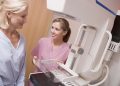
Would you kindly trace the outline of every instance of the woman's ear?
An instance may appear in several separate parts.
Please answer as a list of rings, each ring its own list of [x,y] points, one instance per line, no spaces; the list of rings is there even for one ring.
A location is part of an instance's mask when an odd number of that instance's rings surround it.
[[[9,19],[12,15],[12,13],[8,11],[6,14]]]
[[[67,33],[67,31],[64,31],[63,35],[64,37]]]

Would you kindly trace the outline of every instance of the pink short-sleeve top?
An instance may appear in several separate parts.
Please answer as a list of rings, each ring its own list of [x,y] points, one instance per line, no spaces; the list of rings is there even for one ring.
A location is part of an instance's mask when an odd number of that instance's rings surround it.
[[[36,56],[41,60],[55,59],[59,61],[62,61],[64,63],[66,60],[68,56],[69,50],[70,52],[69,44],[64,42],[65,43],[62,43],[59,47],[55,48],[53,48],[52,43],[52,38],[51,37],[47,37],[45,38],[41,38],[38,43],[36,47],[33,49],[32,54],[34,56]]]

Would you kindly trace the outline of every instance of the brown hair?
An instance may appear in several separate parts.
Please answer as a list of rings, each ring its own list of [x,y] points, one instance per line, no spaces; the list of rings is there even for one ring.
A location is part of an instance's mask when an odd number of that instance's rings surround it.
[[[69,23],[66,19],[62,18],[57,18],[53,20],[53,24],[55,22],[60,22],[61,26],[61,28],[65,31],[67,31],[67,34],[63,37],[63,41],[66,42],[68,41],[71,33],[71,30],[69,26]]]

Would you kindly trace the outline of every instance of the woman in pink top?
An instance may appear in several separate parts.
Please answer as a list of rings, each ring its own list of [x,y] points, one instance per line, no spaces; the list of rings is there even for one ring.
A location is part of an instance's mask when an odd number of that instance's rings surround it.
[[[57,18],[55,19],[54,19],[52,24],[51,31],[51,36],[49,37],[43,38],[42,37],[39,41],[36,47],[34,48],[32,52],[33,58],[33,63],[39,68],[43,68],[40,65],[41,61],[50,60],[52,61],[53,60],[57,62],[57,61],[65,63],[66,60],[69,52],[69,44],[67,44],[67,42],[70,36],[71,32],[69,25],[69,23],[66,19],[62,18]]]
[[[42,63],[43,61],[47,63],[49,65],[49,69],[54,68],[57,66],[53,64],[52,63],[52,68],[50,63],[53,62],[60,62],[65,63],[66,59],[67,59],[70,48],[69,49],[69,44],[67,44],[67,42],[70,36],[71,32],[69,25],[69,23],[66,19],[62,18],[58,18],[54,19],[52,24],[51,31],[51,36],[49,37],[45,37],[40,39],[37,45],[33,50],[32,52],[33,58],[33,62],[35,65],[39,70],[36,71],[42,71],[43,73],[43,69],[46,67],[42,65]],[[32,84],[30,81],[30,86],[32,86]]]

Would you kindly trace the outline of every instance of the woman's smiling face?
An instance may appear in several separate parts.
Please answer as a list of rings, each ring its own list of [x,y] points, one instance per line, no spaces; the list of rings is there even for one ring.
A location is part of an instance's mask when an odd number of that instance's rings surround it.
[[[8,21],[9,25],[10,25],[15,28],[22,28],[23,24],[26,22],[26,18],[28,13],[28,9],[27,9],[23,10],[23,11],[19,13],[15,13],[9,12],[8,15]]]
[[[61,26],[60,22],[55,22],[52,24],[51,31],[51,35],[53,39],[59,39],[57,40],[62,39],[63,39],[65,31],[61,28]]]

